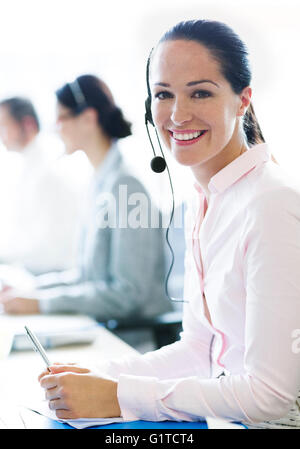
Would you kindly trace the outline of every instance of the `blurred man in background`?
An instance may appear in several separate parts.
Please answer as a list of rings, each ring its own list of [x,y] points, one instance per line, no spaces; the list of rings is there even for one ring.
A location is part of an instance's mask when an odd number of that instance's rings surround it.
[[[49,271],[66,269],[74,266],[75,256],[75,246],[80,202],[77,194],[66,181],[61,171],[58,167],[55,147],[52,152],[46,149],[40,136],[40,123],[34,107],[30,100],[18,96],[0,101],[0,139],[8,151],[0,168],[0,199],[1,217],[0,230],[0,264],[11,264],[25,268],[35,275]]]

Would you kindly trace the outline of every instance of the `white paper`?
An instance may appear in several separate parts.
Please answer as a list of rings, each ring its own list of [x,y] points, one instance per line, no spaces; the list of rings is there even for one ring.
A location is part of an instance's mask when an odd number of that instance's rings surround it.
[[[218,419],[214,418],[206,417],[206,421],[207,423],[208,429],[245,429],[245,427],[244,426],[240,424],[236,424],[229,421]]]
[[[84,418],[72,420],[58,419],[54,411],[49,409],[48,405],[48,401],[44,400],[42,401],[38,401],[30,406],[27,405],[26,407],[46,417],[56,421],[66,423],[73,427],[77,429],[82,429],[95,426],[107,425],[113,423],[124,422],[123,418]],[[236,424],[229,421],[213,418],[209,417],[205,418],[207,423],[208,429],[237,429],[241,430],[245,428],[240,424]]]
[[[57,417],[54,411],[49,409],[48,401],[44,400],[42,401],[38,401],[30,405],[26,405],[25,407],[46,417],[56,421],[68,424],[73,427],[77,429],[82,429],[94,426],[108,425],[108,424],[120,422],[124,422],[123,418],[83,418],[70,420],[57,418]]]

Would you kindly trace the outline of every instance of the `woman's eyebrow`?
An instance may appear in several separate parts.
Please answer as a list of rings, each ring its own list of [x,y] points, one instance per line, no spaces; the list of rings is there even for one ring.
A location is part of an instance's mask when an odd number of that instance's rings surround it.
[[[155,85],[153,86],[157,86],[170,87],[170,84],[161,82],[158,82],[153,84]]]
[[[190,87],[191,86],[192,86],[203,83],[210,83],[214,85],[219,88],[220,86],[215,82],[211,80],[205,79],[201,80],[193,81],[187,83],[186,85]],[[170,87],[170,84],[162,82],[158,82],[153,84],[156,86]]]
[[[220,86],[215,82],[211,80],[205,79],[202,80],[192,81],[188,83],[187,82],[187,86],[192,86],[202,83],[210,83],[214,85],[219,88]]]

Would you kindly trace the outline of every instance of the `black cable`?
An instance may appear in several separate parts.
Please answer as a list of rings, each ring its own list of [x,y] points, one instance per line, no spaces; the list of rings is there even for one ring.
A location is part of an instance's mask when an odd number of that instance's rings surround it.
[[[165,281],[165,291],[167,296],[171,301],[176,302],[180,302],[187,303],[190,302],[183,299],[175,298],[174,298],[169,295],[168,286],[168,281],[174,265],[175,257],[174,252],[169,240],[169,235],[170,227],[172,223],[174,215],[175,210],[175,206],[174,193],[173,185],[168,165],[166,162],[166,167],[170,185],[172,197],[172,205],[170,217],[168,225],[166,232],[166,241],[170,251],[171,255],[171,261],[170,265]],[[156,127],[155,126],[155,131],[160,150],[163,157],[166,161],[165,157],[158,135]],[[149,131],[148,134],[149,136]],[[153,144],[152,147],[153,149]]]
[[[165,280],[165,291],[166,295],[170,301],[175,302],[179,302],[188,303],[190,302],[183,299],[174,298],[169,295],[168,286],[168,281],[174,265],[175,257],[174,252],[169,240],[169,232],[173,219],[175,210],[175,206],[174,193],[173,185],[168,165],[166,162],[166,167],[170,185],[172,197],[172,205],[170,217],[168,225],[166,232],[166,241],[168,246],[171,253],[171,263],[167,274]],[[212,370],[213,366],[212,355],[213,346],[215,338],[215,335],[212,336],[209,347],[209,357],[210,375],[210,379],[213,374]],[[160,141],[156,127],[154,127],[159,147],[162,155],[165,160],[165,157]],[[155,151],[146,121],[146,127],[149,139],[153,152],[154,156],[156,157]]]

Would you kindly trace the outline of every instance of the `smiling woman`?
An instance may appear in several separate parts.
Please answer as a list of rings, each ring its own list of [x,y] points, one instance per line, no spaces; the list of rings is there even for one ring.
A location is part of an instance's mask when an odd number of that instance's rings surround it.
[[[166,146],[179,163],[190,167],[195,179],[195,190],[186,215],[186,244],[183,330],[180,341],[154,352],[110,362],[106,368],[107,374],[116,380],[107,381],[100,375],[89,382],[86,374],[78,380],[69,366],[53,368],[53,375],[42,374],[41,383],[44,388],[60,382],[59,372],[70,371],[70,379],[50,404],[59,415],[90,413],[100,417],[112,412],[126,420],[154,420],[198,421],[207,416],[245,422],[253,426],[300,426],[300,404],[297,396],[300,386],[300,358],[295,353],[292,338],[299,326],[300,306],[300,247],[300,193],[277,164],[273,162],[251,106],[251,78],[246,47],[239,38],[228,26],[215,21],[197,20],[178,24],[164,35],[152,53],[149,63],[148,98],[146,102],[146,119],[155,125]],[[98,386],[89,398],[90,385]],[[88,405],[91,400],[97,408],[90,410]],[[65,398],[69,398],[69,405],[65,409]],[[76,388],[71,385],[77,379]]]
[[[187,58],[190,59],[188,55],[195,57],[194,64],[196,80],[187,82],[187,87],[194,86],[198,87],[202,83],[210,83],[218,88],[222,87],[216,81],[221,75],[229,84],[233,92],[237,94],[241,94],[244,88],[249,87],[252,78],[249,64],[247,48],[243,42],[236,34],[236,33],[224,24],[218,23],[218,28],[216,32],[216,26],[217,22],[211,21],[190,21],[179,23],[165,34],[160,40],[160,43],[166,42],[179,41],[192,44],[197,43],[201,45],[204,59],[199,66],[199,47],[196,47],[193,54],[191,50],[186,53]],[[243,123],[245,133],[250,144],[258,143],[264,141],[261,131],[255,116],[253,108],[246,110],[246,118]],[[204,86],[204,90],[195,91],[195,97],[200,98],[206,98],[212,96],[213,92],[206,91]],[[217,74],[206,64],[208,59],[212,59],[218,64],[213,67],[217,70]],[[204,78],[199,80],[201,73],[204,68]],[[193,76],[193,72],[190,71],[188,75]]]
[[[152,103],[152,111],[155,123],[165,143],[179,163],[192,167],[195,174],[200,163],[203,173],[203,162],[210,177],[215,172],[247,149],[247,145],[265,142],[250,102],[252,91],[250,87],[251,74],[246,56],[247,51],[244,45],[231,30],[221,29],[216,34],[214,23],[207,21],[197,28],[193,22],[179,24],[164,35],[151,57],[149,87]]]

